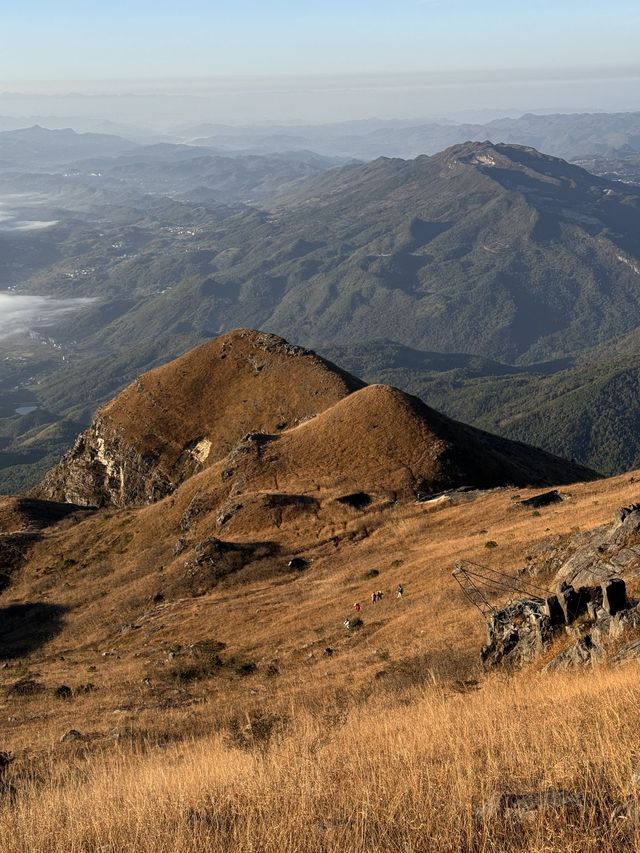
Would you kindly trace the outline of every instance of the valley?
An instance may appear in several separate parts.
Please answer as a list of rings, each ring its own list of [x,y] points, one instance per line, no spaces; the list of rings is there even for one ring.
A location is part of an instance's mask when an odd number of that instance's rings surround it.
[[[0,765],[0,846],[19,851],[87,849],[149,850],[335,850],[359,835],[358,850],[387,849],[401,841],[407,849],[484,850],[499,837],[504,851],[537,850],[551,834],[562,851],[630,850],[635,838],[635,710],[638,478],[636,312],[638,190],[528,148],[481,142],[458,145],[432,157],[345,164],[315,155],[228,157],[151,145],[30,176],[4,172],[5,193],[25,192],[0,235],[3,258],[0,333],[0,550],[0,705],[6,720]],[[506,615],[527,589],[537,615],[573,555],[585,565],[592,601],[613,570],[626,581],[627,608],[611,629],[605,615],[549,632],[542,614],[535,640],[493,640],[491,665],[481,663],[489,613]],[[594,741],[577,752],[577,734],[588,724],[602,730],[609,761]],[[469,597],[453,575],[462,565],[484,598]],[[631,521],[617,529],[616,510],[629,507]],[[541,775],[535,756],[554,755]],[[52,222],[47,228],[12,227],[27,222]],[[562,724],[543,727],[562,708]],[[191,182],[208,174],[206,191]]]
[[[130,152],[54,167],[44,176],[6,171],[2,177],[7,193],[48,188],[41,219],[58,223],[41,232],[0,232],[5,262],[3,276],[16,298],[91,299],[78,314],[56,321],[49,354],[28,373],[24,395],[37,400],[47,428],[44,432],[16,415],[0,422],[4,443],[0,488],[6,492],[28,489],[60,456],[79,427],[85,426],[96,409],[142,370],[164,362],[213,335],[246,325],[258,326],[350,361],[349,348],[359,346],[358,369],[375,382],[393,373],[395,383],[455,417],[569,457],[609,474],[637,464],[639,450],[627,412],[612,428],[609,405],[591,402],[615,394],[627,399],[636,377],[634,334],[637,327],[638,191],[631,185],[600,178],[570,164],[524,147],[467,142],[432,157],[344,165],[312,154],[238,155],[199,154],[205,149],[177,145],[135,146]],[[416,356],[417,366],[397,371],[380,338],[393,347],[440,354],[436,370]],[[462,366],[456,354],[487,365],[482,376]],[[7,389],[14,388],[11,366],[2,364],[0,378]],[[40,146],[47,132],[37,131]]]

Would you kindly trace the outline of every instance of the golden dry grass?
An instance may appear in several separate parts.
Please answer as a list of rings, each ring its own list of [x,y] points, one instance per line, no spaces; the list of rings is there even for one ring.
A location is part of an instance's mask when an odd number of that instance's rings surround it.
[[[640,751],[636,741],[640,720],[638,669],[549,677],[530,671],[514,679],[481,676],[477,659],[485,627],[450,579],[454,559],[473,559],[513,572],[541,539],[609,522],[616,507],[637,499],[636,474],[568,487],[569,500],[534,513],[516,507],[529,490],[499,489],[436,511],[425,505],[376,501],[362,513],[338,505],[331,490],[320,491],[317,512],[278,518],[248,513],[228,537],[238,542],[269,539],[280,549],[276,562],[229,578],[200,595],[171,595],[157,605],[151,599],[163,583],[179,584],[186,557],[172,555],[183,512],[209,475],[205,472],[189,480],[174,497],[138,510],[108,510],[73,525],[69,520],[47,530],[2,600],[3,606],[32,600],[65,608],[61,631],[27,654],[7,659],[0,673],[1,747],[16,755],[9,772],[18,792],[15,804],[0,806],[0,850],[7,853],[129,851],[377,851],[482,853],[517,850],[581,853],[634,849],[633,819],[613,815],[634,793],[632,782]],[[577,809],[542,809],[516,820],[476,821],[475,810],[497,791],[523,793],[561,789],[583,797]],[[224,641],[227,666],[187,683],[173,678],[174,669],[190,664],[189,645],[208,638]],[[43,694],[16,698],[7,688],[26,674],[45,685]],[[63,702],[51,695],[55,685],[89,683],[98,689]],[[350,633],[341,625],[356,599],[364,602],[362,631]],[[313,561],[304,573],[281,572],[284,558],[302,552]],[[210,511],[193,523],[193,542],[216,532]],[[77,727],[85,739],[60,744],[62,733]],[[258,664],[255,674],[240,675],[233,666],[246,661]],[[368,600],[372,589],[383,589],[386,598],[374,607]],[[398,582],[407,590],[402,602],[392,597]],[[364,576],[374,566],[381,573],[373,579]]]
[[[400,851],[404,853],[512,851],[572,853],[607,853],[637,849],[634,811],[639,799],[634,777],[639,765],[640,689],[637,666],[629,669],[573,676],[534,676],[487,680],[481,689],[458,693],[435,681],[400,701],[387,697],[344,712],[289,706],[285,727],[266,742],[259,721],[239,739],[237,729],[166,747],[143,750],[119,745],[88,756],[80,746],[40,764],[37,774],[16,774],[17,799],[1,811],[0,848],[7,853],[84,853],[96,851],[151,853],[158,851],[251,853]],[[561,808],[546,805],[522,815],[476,815],[479,808],[497,793],[523,793],[568,791],[576,800]]]
[[[63,607],[63,622],[60,632],[21,658],[8,658],[0,670],[0,716],[7,721],[0,747],[18,752],[45,749],[71,727],[105,736],[112,731],[164,732],[167,718],[176,734],[204,731],[221,712],[234,714],[254,705],[273,707],[284,697],[347,695],[355,700],[424,682],[433,673],[450,681],[478,676],[478,651],[484,639],[484,624],[450,578],[454,559],[470,558],[512,572],[541,538],[609,522],[616,507],[637,499],[636,476],[626,475],[614,479],[569,487],[571,499],[543,510],[539,516],[514,508],[515,497],[531,494],[525,490],[500,490],[483,494],[473,501],[431,512],[426,505],[375,503],[362,514],[340,506],[324,493],[319,514],[270,526],[258,518],[259,530],[234,530],[235,540],[271,539],[281,550],[266,577],[245,574],[227,579],[203,595],[172,595],[156,606],[151,596],[183,578],[185,556],[172,556],[173,541],[181,534],[178,521],[200,477],[186,483],[178,497],[141,510],[104,511],[73,526],[66,522],[45,532],[30,561],[3,596],[2,607],[31,600]],[[225,659],[258,664],[256,673],[243,679],[228,666],[204,680],[181,685],[170,677],[183,658],[171,650],[209,639],[226,642]],[[45,695],[22,700],[6,693],[11,684],[29,674],[46,685]],[[60,683],[75,687],[90,682],[96,685],[96,692],[65,703],[51,699],[51,690]],[[356,599],[363,602],[364,629],[351,635],[342,625]],[[281,572],[289,555],[302,552],[314,561],[304,573]],[[208,513],[192,535],[196,541],[212,534]],[[373,606],[368,599],[374,588],[386,592],[381,604]],[[392,593],[398,583],[405,585],[405,598],[398,603]],[[364,576],[373,567],[381,574],[372,580]],[[483,547],[490,538],[499,544],[493,551]],[[334,649],[333,658],[322,657],[326,645]],[[267,674],[274,661],[279,675]],[[384,669],[391,679],[377,676]]]

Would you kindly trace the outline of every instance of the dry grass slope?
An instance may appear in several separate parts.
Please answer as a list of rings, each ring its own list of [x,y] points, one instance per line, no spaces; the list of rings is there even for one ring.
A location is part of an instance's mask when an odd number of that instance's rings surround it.
[[[291,345],[276,336],[242,328],[209,341],[168,364],[144,374],[99,411],[89,430],[34,492],[43,498],[92,504],[114,503],[96,487],[103,480],[120,480],[126,495],[118,503],[143,503],[147,500],[142,483],[153,476],[164,488],[163,495],[196,472],[224,457],[247,432],[277,433],[327,408],[365,384],[311,352]],[[127,499],[127,488],[133,493]]]
[[[263,726],[247,724],[244,740],[222,732],[156,751],[121,747],[87,757],[81,747],[54,758],[40,775],[16,781],[22,790],[15,804],[1,809],[0,848],[7,853],[81,853],[98,850],[113,853],[155,853],[161,849],[178,853],[300,853],[403,851],[407,853],[472,853],[615,853],[637,850],[638,768],[637,731],[640,724],[640,690],[635,669],[600,673],[590,678],[566,676],[488,680],[478,691],[457,693],[437,682],[398,701],[373,701],[352,711],[317,712],[291,706],[284,730],[266,741]],[[530,795],[537,807],[510,810],[490,805],[507,801],[504,795]]]
[[[477,657],[486,627],[450,577],[454,559],[469,559],[514,572],[542,540],[609,522],[614,509],[637,499],[638,475],[575,483],[562,489],[567,499],[534,512],[520,505],[537,462],[544,466],[541,480],[576,470],[528,447],[506,443],[447,419],[405,394],[382,385],[357,389],[311,357],[307,402],[325,400],[314,416],[268,435],[252,435],[190,477],[175,492],[152,504],[66,516],[59,506],[11,499],[0,503],[3,532],[39,527],[0,598],[0,717],[6,721],[0,746],[15,757],[0,785],[0,850],[13,851],[189,851],[455,851],[461,853],[569,851],[577,853],[634,849],[637,754],[634,738],[640,718],[635,668],[580,677],[539,675],[537,666],[516,679],[484,677]],[[499,807],[479,821],[476,810],[497,795],[542,797],[542,807],[507,814]],[[479,488],[434,504],[407,499],[420,489],[469,482]],[[228,411],[232,431],[245,424],[228,400],[215,416]],[[359,631],[344,628],[355,602],[361,603]],[[339,499],[364,490],[371,500],[353,505]],[[327,369],[328,397],[311,393]],[[293,557],[304,558],[302,570],[287,565]],[[76,739],[60,742],[70,728],[80,732]],[[401,600],[392,595],[398,583],[407,591]],[[373,605],[370,594],[379,589],[384,599]]]
[[[205,438],[213,442],[208,457],[209,464],[223,457],[247,432],[272,432],[289,427],[325,409],[364,384],[313,353],[291,345],[276,336],[242,328],[214,339],[171,362],[144,375],[120,394],[102,410],[102,418],[112,431],[124,430],[129,443],[144,452],[160,453],[158,462],[170,470],[189,442]]]

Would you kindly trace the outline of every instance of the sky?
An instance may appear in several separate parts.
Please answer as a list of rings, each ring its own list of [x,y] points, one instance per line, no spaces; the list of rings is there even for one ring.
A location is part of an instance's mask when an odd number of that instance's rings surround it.
[[[390,114],[398,87],[448,87],[450,97],[437,97],[423,108],[437,113],[452,99],[452,107],[469,110],[478,99],[459,90],[468,85],[503,87],[518,84],[521,90],[502,93],[499,107],[506,110],[510,98],[530,100],[511,106],[531,109],[557,106],[562,98],[582,100],[579,108],[624,108],[612,102],[631,100],[640,78],[640,0],[536,0],[535,4],[511,0],[279,0],[69,0],[0,0],[0,92],[24,95],[182,95],[217,98],[216,109],[237,120],[264,106],[265,119],[272,104],[281,118],[313,118],[313,109],[304,109],[305,98],[317,99],[319,118],[327,119],[329,98],[317,95],[325,78],[328,86],[378,91],[381,107],[376,114]],[[419,99],[402,97],[398,106],[414,114],[420,106]],[[336,119],[350,111],[342,94],[336,102]],[[235,104],[229,90],[244,92],[244,104]],[[597,81],[625,81],[622,94],[612,82],[603,88]],[[487,108],[491,96],[486,88],[480,106]],[[282,98],[282,87],[297,91],[294,96]]]
[[[214,75],[289,74],[513,68],[638,65],[638,36],[640,32],[640,6],[636,0],[538,0],[534,4],[507,0],[287,0],[103,0],[20,0],[0,0],[1,39],[0,80],[83,80],[94,78],[195,77]]]

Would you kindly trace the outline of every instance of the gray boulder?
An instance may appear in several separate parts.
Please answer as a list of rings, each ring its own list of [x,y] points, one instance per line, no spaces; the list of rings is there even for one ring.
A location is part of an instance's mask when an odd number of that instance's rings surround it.
[[[603,658],[605,652],[603,646],[596,642],[591,634],[586,634],[571,646],[552,659],[544,669],[545,672],[562,671],[569,669],[591,665],[600,662]]]
[[[577,546],[573,554],[564,561],[558,570],[556,576],[556,582],[565,582],[575,587],[597,583],[602,583],[629,570],[634,570],[640,559],[640,505],[636,504],[618,510],[615,522],[600,528],[586,536],[582,533],[576,535]]]
[[[482,823],[489,823],[499,820],[511,820],[519,821],[538,817],[541,812],[564,810],[578,812],[586,805],[586,798],[580,793],[563,789],[550,788],[546,790],[521,793],[509,792],[498,792],[493,795],[476,810],[476,820]]]
[[[590,590],[586,587],[581,587],[577,589],[563,581],[556,588],[556,594],[561,610],[562,608],[565,624],[570,625],[581,616],[587,612],[587,608],[591,599]]]
[[[65,734],[60,737],[60,742],[65,743],[83,739],[83,735],[79,731],[74,729],[69,729]]]
[[[546,610],[546,603],[541,599],[530,598],[514,602],[502,609],[493,613],[488,624],[487,644],[481,649],[481,658],[486,668],[505,665],[518,667],[532,660],[546,647],[553,637],[553,626]]]
[[[488,633],[487,642],[480,652],[484,667],[508,666],[519,667],[533,660],[557,638],[566,632],[572,639],[571,645],[553,658],[545,669],[549,671],[561,670],[598,663],[605,658],[611,640],[619,638],[632,628],[640,626],[640,607],[635,607],[627,599],[625,582],[618,578],[613,578],[598,586],[575,588],[566,583],[558,584],[556,594],[543,599],[530,598],[512,602],[491,614],[487,627]],[[626,658],[635,657],[635,645],[625,652]]]

